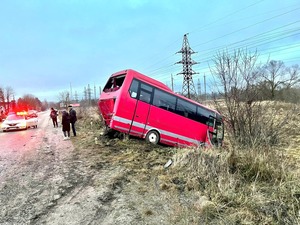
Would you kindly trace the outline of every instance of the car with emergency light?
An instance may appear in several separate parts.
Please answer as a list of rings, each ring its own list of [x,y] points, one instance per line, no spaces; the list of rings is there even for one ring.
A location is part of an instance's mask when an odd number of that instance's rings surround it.
[[[27,114],[29,113],[24,111],[22,112],[12,113],[8,115],[6,119],[2,122],[1,127],[1,128],[3,131],[4,132],[12,130],[25,130],[32,127],[36,129],[38,124],[38,120],[37,116],[31,114]]]

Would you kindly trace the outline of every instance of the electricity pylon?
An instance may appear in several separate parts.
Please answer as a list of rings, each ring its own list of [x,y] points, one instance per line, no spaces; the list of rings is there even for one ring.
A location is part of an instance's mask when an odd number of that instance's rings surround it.
[[[176,53],[182,53],[182,60],[176,63],[177,64],[183,64],[183,68],[182,72],[178,73],[178,75],[181,74],[184,76],[182,88],[182,95],[191,98],[191,96],[196,96],[196,92],[192,76],[195,74],[199,74],[198,73],[193,71],[191,66],[198,63],[191,59],[191,55],[195,53],[190,47],[189,44],[187,36],[189,34],[184,34],[183,43],[181,50]]]

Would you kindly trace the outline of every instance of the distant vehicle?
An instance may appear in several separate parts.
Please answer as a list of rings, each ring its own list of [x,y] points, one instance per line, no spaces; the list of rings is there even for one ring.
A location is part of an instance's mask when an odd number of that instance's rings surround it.
[[[35,110],[28,110],[28,116],[31,117],[38,117],[37,111]]]
[[[12,113],[8,115],[1,125],[1,130],[2,128],[3,132],[11,130],[25,130],[31,127],[37,128],[38,122],[38,120],[36,116],[32,114],[30,116],[28,113],[24,112],[19,112],[15,113]]]
[[[122,132],[134,136],[145,138],[147,142],[155,144],[161,143],[172,146],[178,146],[182,147],[187,146],[219,146],[223,143],[224,129],[222,116],[217,111],[210,109],[199,103],[175,93],[168,87],[162,83],[133,70],[129,69],[115,73],[111,75],[100,96],[98,105],[108,131],[112,130]]]

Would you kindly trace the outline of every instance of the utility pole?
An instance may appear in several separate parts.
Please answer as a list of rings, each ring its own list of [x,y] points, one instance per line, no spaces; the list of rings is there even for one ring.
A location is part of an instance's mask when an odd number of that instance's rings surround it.
[[[201,95],[201,85],[199,77],[198,80],[198,85],[197,83],[198,89],[198,94],[200,98]]]
[[[84,100],[87,101],[87,90],[85,86],[84,89]]]
[[[96,100],[96,87],[94,82],[94,100]]]
[[[70,101],[74,100],[73,99],[72,90],[72,85],[70,81]]]
[[[88,90],[87,88],[88,94],[88,102],[90,106],[91,104],[91,89],[89,83],[88,86]]]
[[[75,100],[77,104],[78,102],[78,95],[76,89],[75,91]]]
[[[205,99],[204,99],[205,101],[207,97],[206,96],[206,77],[204,73],[204,95]]]
[[[173,92],[174,90],[174,79],[172,73],[171,75],[171,88]]]
[[[192,70],[192,65],[197,64],[197,62],[196,62],[191,59],[191,55],[195,53],[190,47],[189,44],[187,37],[188,34],[184,34],[183,43],[181,50],[176,53],[182,53],[182,60],[176,63],[177,64],[183,64],[183,71],[177,74],[181,74],[184,76],[182,90],[182,95],[187,96],[185,97],[191,98],[191,96],[196,96],[196,92],[192,76],[197,73]]]

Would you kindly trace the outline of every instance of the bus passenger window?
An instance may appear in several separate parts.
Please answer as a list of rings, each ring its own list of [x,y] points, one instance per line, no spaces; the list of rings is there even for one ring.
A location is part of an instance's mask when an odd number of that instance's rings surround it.
[[[139,100],[144,101],[142,102],[150,103],[151,98],[151,94],[142,90],[141,89]]]
[[[133,80],[129,89],[129,93],[131,97],[136,99],[137,97],[139,82],[137,80]]]
[[[151,101],[151,96],[153,91],[153,87],[147,84],[141,83],[141,85],[139,100],[144,101],[142,102],[150,103]]]
[[[175,111],[176,99],[176,97],[169,94],[163,91],[157,89],[156,88],[154,92],[153,105],[154,105],[160,108],[173,112]]]

